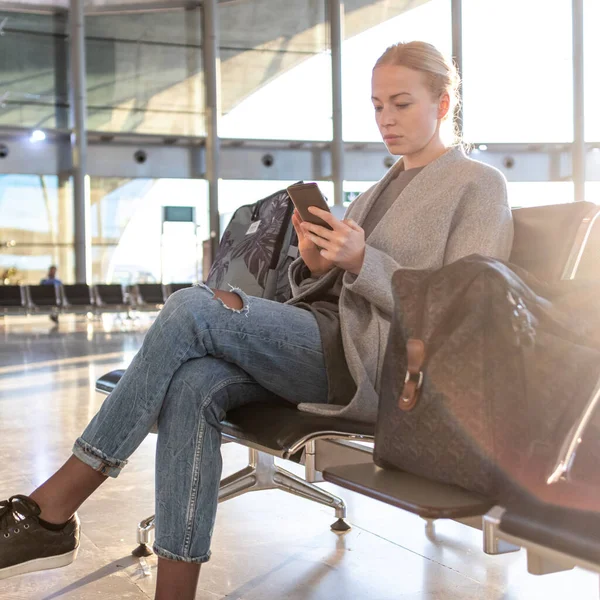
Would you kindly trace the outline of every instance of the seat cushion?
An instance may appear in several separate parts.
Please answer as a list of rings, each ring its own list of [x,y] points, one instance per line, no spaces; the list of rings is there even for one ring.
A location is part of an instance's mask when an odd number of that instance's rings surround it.
[[[247,443],[252,446],[260,446],[283,458],[290,458],[296,445],[307,438],[326,434],[348,436],[346,435],[374,436],[374,424],[363,423],[337,418],[324,417],[302,412],[293,405],[282,400],[279,402],[268,401],[251,403],[230,411],[222,423],[222,433],[241,443]],[[124,374],[125,370],[115,370],[104,375],[96,381],[96,390],[106,393],[110,393]]]
[[[540,503],[529,501],[507,510],[503,516],[499,529],[507,534],[533,542],[542,546],[558,550],[572,556],[600,565],[600,514],[544,505]]]
[[[324,469],[323,478],[327,481],[426,518],[433,519],[447,518],[456,519],[483,515],[493,506],[493,502],[485,497],[465,490],[457,486],[433,481],[417,475],[394,469],[383,469],[372,463],[342,465]]]
[[[230,411],[223,422],[223,434],[248,443],[252,445],[259,445],[276,452],[284,458],[290,458],[295,445],[314,436],[321,436],[327,434],[345,436],[349,435],[368,436],[374,436],[374,424],[363,423],[337,418],[318,416],[300,411],[293,405],[282,400],[281,403],[269,402],[259,402],[248,404]]]
[[[119,370],[115,370],[105,374],[97,380],[96,385],[96,390],[102,392],[107,393],[111,393],[125,372],[124,368]]]

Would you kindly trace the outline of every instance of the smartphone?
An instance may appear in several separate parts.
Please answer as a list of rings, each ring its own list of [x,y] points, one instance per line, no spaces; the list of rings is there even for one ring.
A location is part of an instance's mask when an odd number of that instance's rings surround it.
[[[316,183],[299,183],[288,187],[287,191],[302,220],[308,222],[325,227],[332,231],[332,227],[322,219],[308,211],[308,206],[313,206],[331,212],[326,201]]]

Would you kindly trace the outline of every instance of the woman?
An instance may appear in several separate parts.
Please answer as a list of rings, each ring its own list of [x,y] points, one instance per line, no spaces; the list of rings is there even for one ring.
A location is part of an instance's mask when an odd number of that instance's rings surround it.
[[[362,420],[375,420],[380,371],[392,312],[391,275],[398,268],[437,268],[473,253],[508,259],[513,236],[504,178],[497,170],[466,158],[461,147],[445,147],[439,127],[451,115],[456,86],[455,72],[432,45],[413,42],[390,47],[373,67],[372,96],[377,124],[390,153],[404,156],[384,178],[354,202],[343,222],[319,209],[311,209],[331,225],[332,231],[292,218],[299,237],[300,258],[291,265],[293,299],[286,305],[247,296],[240,291],[215,293],[203,286],[177,292],[167,301],[122,380],[75,444],[73,454],[61,469],[28,497],[18,495],[0,505],[0,577],[71,563],[78,544],[79,526],[75,511],[108,476],[116,476],[154,424],[158,423],[156,474],[156,540],[154,548],[159,558],[156,598],[194,598],[201,563],[207,561],[215,517],[221,468],[219,422],[229,409],[272,395],[298,404],[301,410]]]

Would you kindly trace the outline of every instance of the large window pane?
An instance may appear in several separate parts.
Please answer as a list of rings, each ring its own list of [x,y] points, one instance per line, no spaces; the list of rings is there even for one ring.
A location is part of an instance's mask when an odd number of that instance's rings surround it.
[[[425,41],[434,45],[447,57],[451,56],[452,45],[451,38],[451,0],[430,0],[423,2],[406,2],[406,0],[390,0],[370,3],[354,10],[347,10],[345,20],[345,33],[346,39],[343,45],[343,135],[345,140],[354,141],[381,141],[381,137],[375,123],[374,112],[371,100],[371,75],[374,64],[388,46],[396,43],[417,40]]]
[[[344,207],[348,207],[358,196],[366,191],[376,183],[376,181],[343,181],[344,199]]]
[[[574,201],[574,188],[572,182],[508,182],[507,187],[509,204],[513,208],[519,208],[536,206],[568,203]]]
[[[66,75],[68,52],[66,29],[67,29],[66,15],[41,15],[26,13],[6,12],[0,11],[0,22],[2,26],[2,34],[0,38],[0,125],[49,128],[66,128],[68,124],[68,96]]]
[[[325,0],[253,0],[251,1],[219,4],[219,13],[221,44],[221,96],[223,115],[220,132],[223,137],[244,137],[260,139],[331,139],[331,74],[328,35],[328,28],[325,23]]]
[[[91,178],[91,200],[92,246],[92,283],[116,282],[125,283],[189,281],[201,281],[203,276],[202,269],[202,242],[209,237],[207,184],[204,180]],[[163,206],[186,206],[195,208],[196,223],[181,223],[163,222]]]
[[[202,25],[200,9],[186,11],[182,10],[166,12],[87,16],[86,23],[88,125],[90,130],[181,135],[204,135],[204,98],[201,37]]]
[[[74,280],[73,224],[72,197],[69,181],[62,181],[56,176],[14,175],[0,175],[0,279],[7,279],[5,275],[10,271],[10,281],[35,284],[46,274],[48,267],[52,264],[58,265],[58,278],[68,283]]]
[[[585,136],[587,141],[594,142],[600,142],[600,97],[600,79],[598,75],[600,71],[600,37],[598,33],[598,26],[600,22],[600,2],[596,0],[584,0],[584,43],[585,53],[584,58],[585,80]]]
[[[572,69],[571,0],[487,0],[463,0],[463,53],[464,61],[463,84],[464,114],[464,138],[471,142],[569,142],[573,140],[572,115]]]
[[[586,201],[593,202],[600,205],[600,181],[594,181],[592,182],[586,182]]]

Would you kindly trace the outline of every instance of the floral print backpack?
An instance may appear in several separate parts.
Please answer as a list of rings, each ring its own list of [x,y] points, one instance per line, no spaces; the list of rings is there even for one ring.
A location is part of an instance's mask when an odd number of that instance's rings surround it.
[[[287,272],[289,265],[298,255],[297,236],[292,224],[293,205],[286,190],[282,190],[252,204],[246,205],[237,209],[223,234],[216,256],[205,283],[211,288],[229,290],[231,286],[240,288],[249,295],[284,302],[292,296]]]

